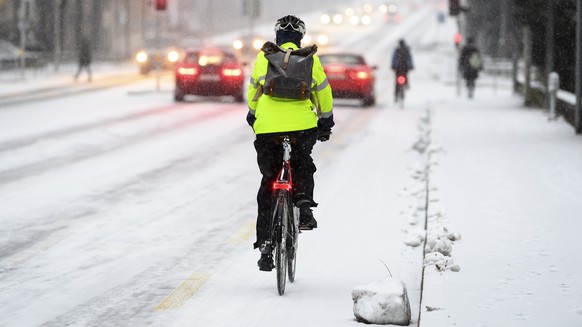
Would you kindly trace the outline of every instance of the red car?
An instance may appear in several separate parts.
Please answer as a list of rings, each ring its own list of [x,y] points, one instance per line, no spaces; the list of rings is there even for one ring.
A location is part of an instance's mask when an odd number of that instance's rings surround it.
[[[373,71],[378,67],[374,66],[369,66],[361,55],[340,53],[336,54],[321,54],[319,57],[332,90],[334,98],[349,98],[362,99],[362,106],[371,106],[375,104],[375,90],[374,92],[375,79]]]
[[[179,102],[183,101],[186,95],[217,96],[233,96],[236,102],[244,102],[244,92],[243,88],[244,74],[243,65],[239,63],[235,55],[226,51],[215,48],[204,48],[206,49],[192,50],[187,51],[183,59],[177,66],[175,70],[175,91],[174,95],[175,101]]]

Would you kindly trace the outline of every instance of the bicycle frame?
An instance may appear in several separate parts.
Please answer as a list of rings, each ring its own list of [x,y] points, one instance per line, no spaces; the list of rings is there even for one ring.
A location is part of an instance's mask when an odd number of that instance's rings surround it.
[[[283,165],[275,181],[272,186],[273,191],[281,190],[292,191],[292,174],[290,162],[290,158],[291,148],[290,141],[288,137],[284,137],[282,142],[284,150],[283,161]]]

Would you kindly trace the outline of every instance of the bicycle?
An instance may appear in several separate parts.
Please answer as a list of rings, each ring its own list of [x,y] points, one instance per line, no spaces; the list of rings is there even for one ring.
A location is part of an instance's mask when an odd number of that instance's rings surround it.
[[[299,227],[299,209],[293,204],[292,197],[293,186],[291,164],[290,166],[291,150],[291,139],[287,136],[281,136],[281,142],[284,150],[282,167],[277,177],[272,186],[273,195],[272,214],[270,224],[270,239],[268,242],[274,252],[275,264],[275,268],[277,272],[277,286],[279,295],[283,295],[285,290],[287,275],[291,283],[295,281],[296,263],[296,257],[298,245]]]
[[[401,108],[404,106],[404,101],[405,89],[407,84],[407,80],[406,75],[402,74],[398,74],[396,77],[395,94],[395,103],[399,103]]]

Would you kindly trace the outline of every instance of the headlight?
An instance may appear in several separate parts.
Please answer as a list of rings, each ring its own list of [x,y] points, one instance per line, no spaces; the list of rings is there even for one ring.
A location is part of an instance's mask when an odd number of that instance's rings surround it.
[[[237,50],[239,50],[243,48],[243,42],[240,40],[235,40],[233,43],[233,48]]]
[[[366,15],[361,18],[361,23],[365,25],[369,25],[371,22],[371,20],[370,16]]]
[[[303,37],[302,42],[306,44],[310,44],[312,42],[312,38],[311,35],[307,34],[306,33]]]
[[[265,41],[261,39],[255,39],[253,42],[253,46],[256,50],[260,50],[262,47]]]
[[[322,34],[318,36],[317,41],[320,45],[326,45],[328,43],[328,39],[327,35],[323,34]]]
[[[179,53],[177,51],[173,50],[171,51],[169,51],[167,55],[168,60],[173,63],[178,61],[179,57]]]
[[[136,60],[140,63],[144,63],[148,60],[148,56],[146,52],[141,51],[136,54]]]
[[[325,24],[329,24],[331,21],[331,19],[329,15],[325,14],[323,14],[320,18],[321,23]]]

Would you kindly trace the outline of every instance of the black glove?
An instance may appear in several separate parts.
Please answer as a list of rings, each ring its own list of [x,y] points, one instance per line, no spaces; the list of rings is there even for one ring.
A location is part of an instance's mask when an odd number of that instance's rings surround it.
[[[318,132],[317,140],[323,142],[327,141],[330,139],[331,133],[332,135],[331,129],[319,129]]]
[[[331,130],[331,129],[335,124],[333,119],[333,115],[332,113],[329,117],[323,118],[319,118],[318,121],[318,129],[321,130]]]
[[[252,128],[256,119],[256,117],[249,111],[246,117],[247,122]]]

